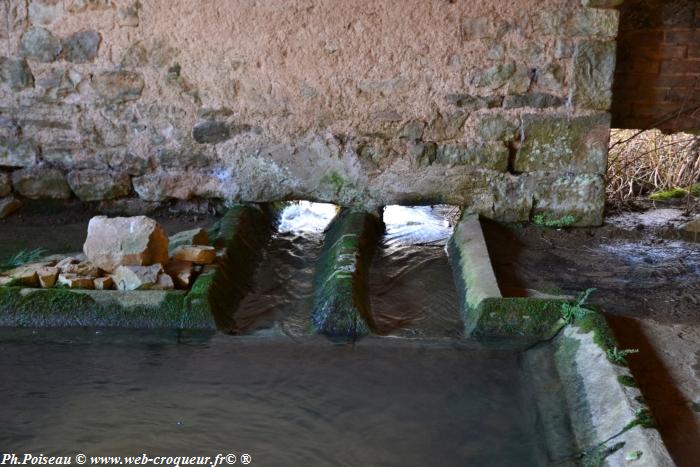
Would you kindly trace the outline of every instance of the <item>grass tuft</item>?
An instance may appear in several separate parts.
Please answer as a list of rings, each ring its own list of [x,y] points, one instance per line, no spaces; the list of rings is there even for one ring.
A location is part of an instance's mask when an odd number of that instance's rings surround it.
[[[23,250],[11,257],[1,263],[0,264],[0,271],[13,269],[28,263],[36,262],[46,254],[46,249],[38,248],[33,250]]]

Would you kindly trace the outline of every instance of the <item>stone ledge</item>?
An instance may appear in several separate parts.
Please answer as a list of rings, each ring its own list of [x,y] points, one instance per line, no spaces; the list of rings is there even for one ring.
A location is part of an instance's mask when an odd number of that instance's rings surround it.
[[[333,220],[325,238],[323,249],[316,268],[314,302],[312,317],[312,324],[314,331],[332,338],[351,339],[367,335],[376,327],[370,309],[368,274],[370,264],[376,248],[382,228],[381,220],[375,215],[364,211],[350,209],[342,212]]]

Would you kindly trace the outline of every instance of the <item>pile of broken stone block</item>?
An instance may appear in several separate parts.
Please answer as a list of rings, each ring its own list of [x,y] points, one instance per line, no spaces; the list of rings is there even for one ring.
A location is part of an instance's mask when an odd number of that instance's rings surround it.
[[[25,287],[86,289],[131,291],[136,290],[158,290],[189,289],[198,275],[210,268],[214,268],[218,259],[224,254],[224,250],[209,246],[208,232],[204,229],[195,229],[181,232],[169,238],[160,224],[154,220],[144,216],[110,218],[98,215],[90,220],[82,254],[71,256],[54,255],[35,263],[28,264],[0,273],[0,285],[12,285]]]

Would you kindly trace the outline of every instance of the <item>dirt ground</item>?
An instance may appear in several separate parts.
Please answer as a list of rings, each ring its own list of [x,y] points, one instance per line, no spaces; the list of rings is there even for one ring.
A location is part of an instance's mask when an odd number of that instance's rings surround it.
[[[700,244],[680,235],[678,226],[688,220],[680,209],[668,208],[609,216],[604,227],[593,229],[547,229],[535,226],[506,226],[484,221],[486,237],[500,284],[504,292],[516,295],[524,289],[575,295],[589,288],[597,288],[590,301],[603,309],[622,347],[639,349],[639,353],[628,357],[630,367],[656,418],[658,427],[669,450],[679,466],[697,466],[700,458]]]

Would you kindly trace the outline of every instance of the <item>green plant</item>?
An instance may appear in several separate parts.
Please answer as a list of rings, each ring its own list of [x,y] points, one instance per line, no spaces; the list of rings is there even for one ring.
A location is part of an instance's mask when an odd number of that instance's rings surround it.
[[[615,346],[609,349],[608,349],[606,353],[609,360],[613,363],[621,365],[626,365],[626,356],[640,352],[638,349],[620,349]]]
[[[623,385],[623,386],[632,387],[636,387],[636,382],[632,376],[626,375],[619,375],[618,378],[619,383]]]
[[[627,424],[623,431],[623,432],[633,428],[636,426],[640,426],[643,428],[655,428],[655,422],[651,413],[649,409],[643,408],[636,412],[634,419]]]
[[[11,269],[16,268],[25,264],[35,262],[46,254],[46,249],[38,248],[33,250],[22,250],[0,264],[0,270],[7,270]]]
[[[580,294],[575,303],[562,303],[561,310],[562,319],[568,324],[572,324],[575,320],[579,320],[593,311],[584,307],[589,297],[596,289],[594,288],[590,288]]]
[[[562,228],[570,226],[576,222],[576,218],[570,215],[566,215],[560,218],[554,218],[547,216],[543,214],[536,214],[532,220],[534,224],[541,226],[553,228]]]

